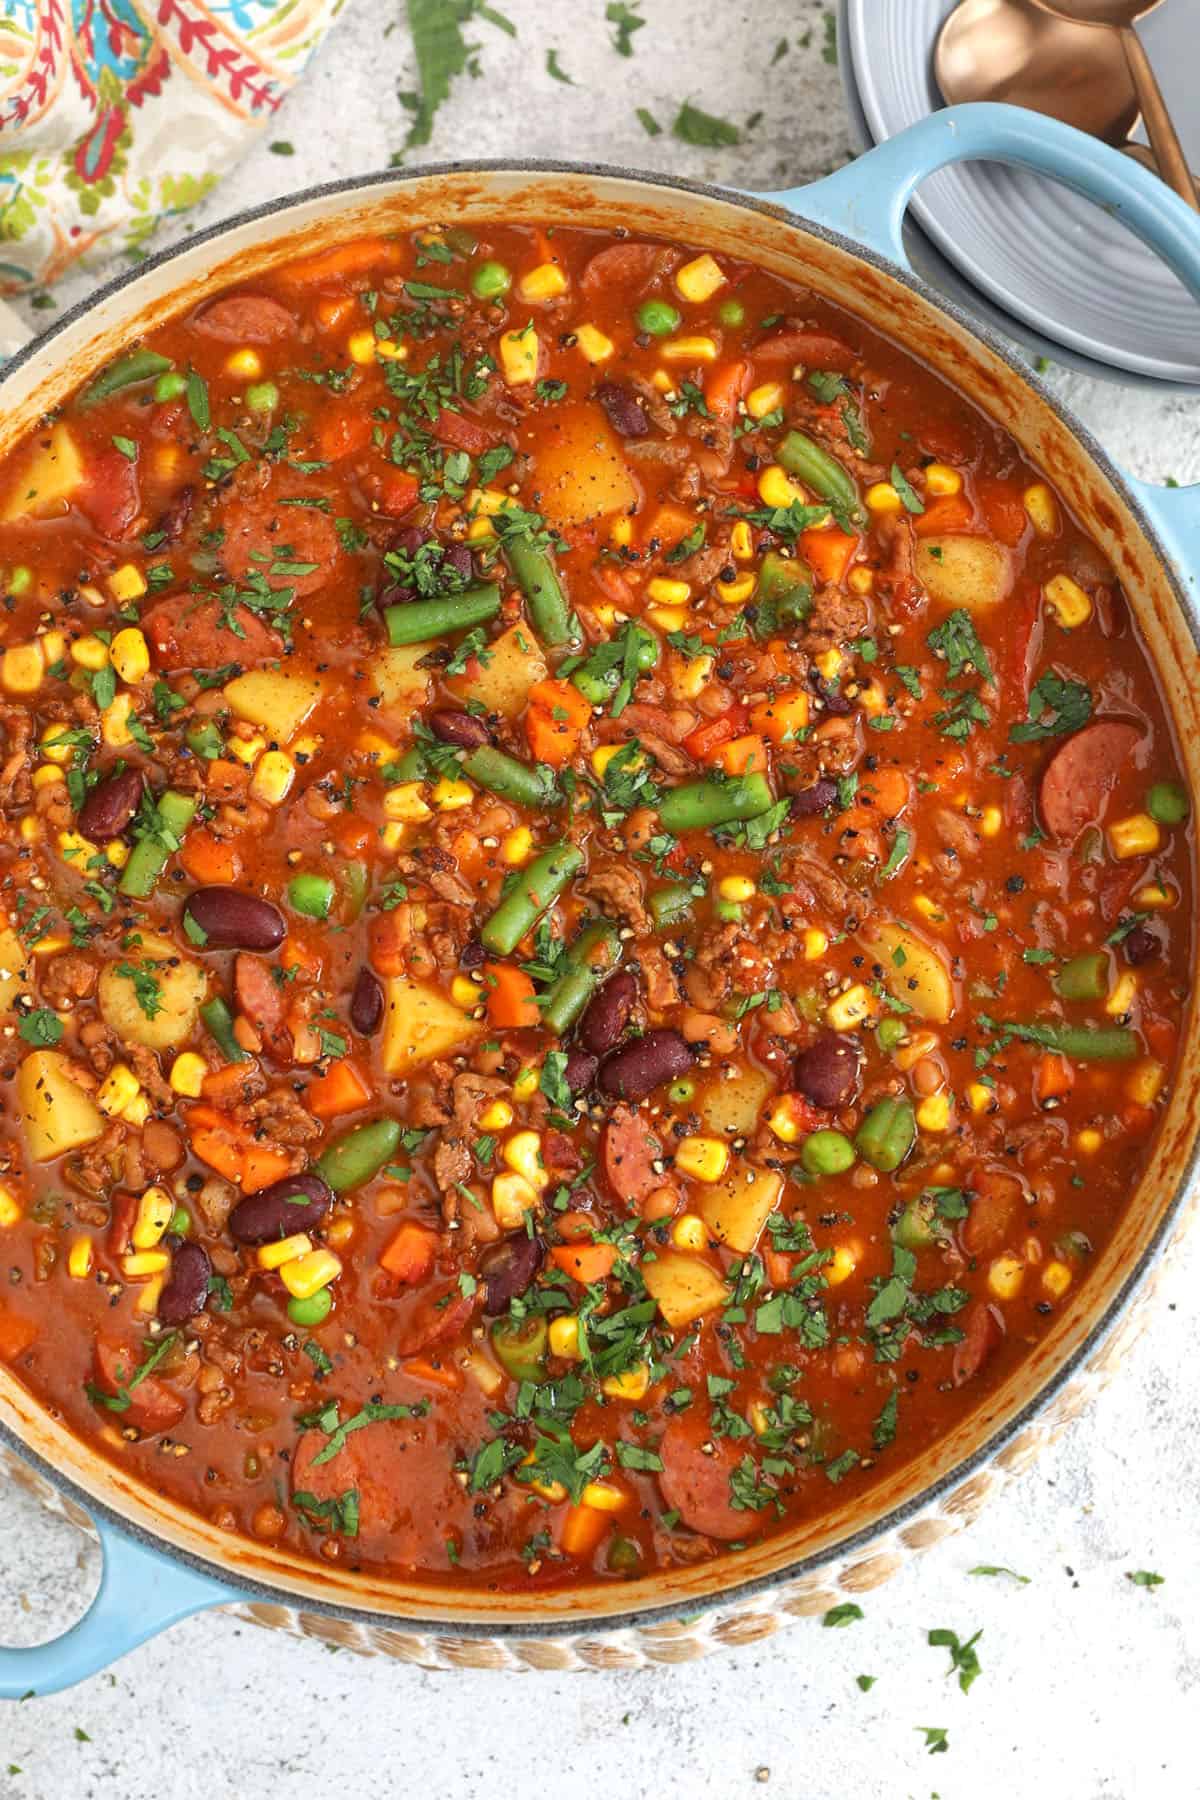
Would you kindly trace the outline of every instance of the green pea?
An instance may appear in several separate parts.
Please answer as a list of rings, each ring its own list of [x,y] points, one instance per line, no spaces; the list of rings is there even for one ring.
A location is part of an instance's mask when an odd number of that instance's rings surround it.
[[[834,1175],[844,1173],[851,1168],[856,1160],[854,1146],[842,1133],[832,1129],[821,1129],[814,1132],[806,1139],[801,1151],[801,1163],[808,1173],[815,1175]]]
[[[736,923],[741,921],[743,917],[743,909],[740,903],[718,899],[714,903],[714,911],[717,917],[723,921]]]
[[[721,324],[728,327],[737,327],[744,323],[745,317],[745,309],[741,302],[734,299],[727,299],[720,304],[718,311],[718,318]]]
[[[294,1297],[289,1300],[287,1306],[288,1317],[296,1325],[309,1327],[319,1325],[328,1317],[333,1305],[332,1289],[328,1286],[305,1298]]]
[[[512,272],[503,264],[492,259],[480,264],[473,272],[471,278],[472,290],[478,298],[485,300],[498,299],[508,292],[512,284]]]
[[[32,584],[33,578],[33,571],[26,565],[15,566],[9,575],[6,585],[8,593],[14,596],[18,596],[26,592]]]
[[[171,370],[163,373],[157,380],[154,389],[154,399],[159,402],[166,402],[177,398],[183,394],[187,386],[186,376],[177,371]]]
[[[168,1227],[168,1233],[185,1237],[190,1231],[192,1224],[191,1215],[185,1207],[179,1205],[172,1214]]]
[[[245,401],[251,411],[262,413],[272,412],[279,404],[280,397],[278,387],[272,382],[260,382],[252,385],[246,390]]]
[[[886,1016],[875,1029],[876,1041],[881,1051],[889,1053],[896,1049],[907,1038],[907,1028],[901,1019],[891,1016]]]
[[[666,336],[677,330],[681,323],[682,315],[675,307],[663,300],[651,299],[641,303],[636,310],[635,318],[640,331],[656,336]]]
[[[607,1553],[607,1566],[611,1571],[621,1573],[632,1573],[637,1571],[641,1562],[640,1551],[635,1541],[623,1536],[614,1536]]]
[[[681,1079],[671,1084],[668,1090],[668,1096],[671,1102],[676,1105],[686,1105],[693,1097],[695,1090],[694,1083],[687,1079]]]
[[[1186,820],[1189,814],[1190,805],[1187,793],[1179,784],[1169,782],[1154,784],[1149,791],[1146,803],[1148,812],[1159,823],[1170,826],[1177,825]]]

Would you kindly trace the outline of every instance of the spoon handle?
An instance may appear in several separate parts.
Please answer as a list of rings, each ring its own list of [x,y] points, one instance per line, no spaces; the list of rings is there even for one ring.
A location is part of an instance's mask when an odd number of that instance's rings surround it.
[[[1121,40],[1152,148],[1163,180],[1194,210],[1200,211],[1196,189],[1180,142],[1145,49],[1131,25],[1121,27]]]

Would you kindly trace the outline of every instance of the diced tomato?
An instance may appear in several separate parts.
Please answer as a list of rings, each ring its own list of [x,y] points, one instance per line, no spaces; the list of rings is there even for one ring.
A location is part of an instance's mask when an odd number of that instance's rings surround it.
[[[372,439],[373,423],[368,413],[347,407],[326,410],[317,427],[317,444],[322,459],[329,462],[337,462],[364,449]]]
[[[417,502],[419,494],[419,482],[417,477],[401,470],[389,470],[381,478],[378,484],[378,504],[381,511],[392,517],[401,517],[408,513]]]
[[[433,434],[441,443],[466,451],[472,455],[477,455],[490,447],[494,441],[493,435],[459,413],[443,409],[430,428]]]
[[[697,761],[709,761],[720,747],[734,738],[736,727],[727,715],[703,723],[687,735],[683,741],[683,748]]]

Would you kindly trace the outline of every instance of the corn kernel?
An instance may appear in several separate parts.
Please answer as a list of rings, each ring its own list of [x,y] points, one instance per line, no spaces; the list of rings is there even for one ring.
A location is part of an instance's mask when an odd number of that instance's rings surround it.
[[[511,1105],[503,1099],[497,1099],[490,1104],[480,1116],[479,1127],[483,1132],[494,1133],[505,1129],[513,1122],[514,1114]]]
[[[631,543],[633,534],[633,521],[627,514],[623,514],[614,520],[610,528],[610,541],[619,547],[626,547]]]
[[[165,1273],[170,1268],[170,1255],[166,1252],[156,1248],[124,1255],[121,1259],[121,1270],[127,1279],[137,1279]]]
[[[1036,534],[1043,538],[1050,538],[1056,535],[1059,528],[1059,511],[1054,494],[1046,484],[1038,482],[1028,487],[1023,494],[1024,507]]]
[[[776,1102],[767,1118],[766,1123],[771,1131],[781,1142],[791,1143],[796,1141],[800,1134],[800,1126],[793,1109],[788,1103],[787,1096]]]
[[[151,1113],[151,1103],[144,1091],[133,1098],[127,1106],[121,1116],[124,1121],[134,1127],[139,1128],[147,1122]]]
[[[65,780],[62,768],[53,763],[45,763],[38,766],[33,772],[31,778],[33,788],[38,789],[53,786]]]
[[[44,665],[41,651],[36,644],[24,644],[11,647],[5,650],[0,665],[0,683],[7,692],[13,694],[29,694],[37,691],[41,686],[44,675]]]
[[[289,1294],[298,1299],[306,1299],[329,1285],[342,1272],[342,1264],[339,1258],[326,1248],[322,1247],[287,1262],[280,1268],[280,1277]]]
[[[550,1176],[543,1163],[541,1153],[541,1134],[532,1130],[522,1130],[507,1139],[502,1148],[502,1156],[508,1167],[523,1177],[534,1188],[540,1190],[549,1184]]]
[[[852,986],[833,1000],[826,1009],[826,1020],[834,1030],[843,1031],[851,1030],[872,1018],[878,1009],[878,1001],[867,987],[860,983]]]
[[[94,634],[88,634],[74,641],[70,648],[71,659],[79,666],[91,672],[98,672],[108,666],[110,659],[110,650],[103,640]]]
[[[540,354],[540,342],[534,327],[530,324],[521,329],[504,333],[499,340],[500,358],[505,381],[509,386],[528,385],[536,381]]]
[[[817,655],[813,660],[823,681],[827,684],[836,680],[843,666],[843,657],[841,651],[834,647]]]
[[[586,1483],[581,1496],[581,1504],[603,1512],[611,1512],[621,1510],[629,1504],[629,1497],[622,1489],[611,1483],[602,1481]]]
[[[22,841],[29,843],[37,842],[42,837],[42,828],[40,820],[34,815],[28,814],[20,820],[19,830]]]
[[[1072,1284],[1072,1272],[1068,1265],[1056,1259],[1046,1264],[1041,1275],[1041,1284],[1045,1292],[1053,1299],[1061,1299]]]
[[[699,304],[710,298],[725,285],[727,279],[721,267],[710,254],[704,253],[681,267],[676,273],[675,280],[676,286],[683,299]]]
[[[1141,887],[1133,897],[1137,908],[1150,910],[1170,908],[1176,903],[1177,896],[1159,882],[1151,882]]]
[[[687,581],[663,577],[655,577],[647,585],[646,592],[649,599],[657,604],[669,606],[678,606],[687,604],[691,594],[691,586]]]
[[[871,568],[865,564],[856,564],[849,572],[847,579],[847,584],[852,591],[860,595],[865,595],[872,590],[874,583],[874,574]]]
[[[118,869],[123,868],[130,858],[130,846],[121,839],[111,839],[104,846],[105,859],[111,867]]]
[[[993,804],[984,807],[979,822],[979,829],[982,835],[989,838],[998,836],[1003,828],[1003,815],[1000,807]]]
[[[376,355],[379,360],[403,362],[407,360],[409,352],[407,346],[388,338],[376,338]]]
[[[871,717],[878,717],[887,710],[887,695],[880,680],[873,679],[861,687],[857,696],[859,707]]]
[[[101,729],[103,741],[110,747],[123,747],[133,742],[133,735],[129,727],[129,721],[134,711],[134,695],[126,691],[117,695],[110,705],[101,713]]]
[[[72,1241],[68,1254],[67,1263],[68,1273],[73,1280],[85,1280],[91,1272],[93,1262],[93,1241],[90,1235],[79,1235]]]
[[[60,858],[80,871],[84,869],[89,860],[97,854],[96,847],[77,833],[72,831],[59,832],[58,847]]]
[[[817,961],[825,955],[829,946],[829,939],[824,931],[816,927],[807,927],[802,934],[803,952],[805,961]]]
[[[567,1498],[567,1489],[561,1482],[552,1479],[548,1481],[534,1478],[522,1483],[543,1499],[553,1503],[560,1503]],[[532,1451],[522,1459],[521,1468],[528,1467],[536,1463],[536,1455]]]
[[[582,324],[574,329],[576,346],[589,364],[596,365],[603,363],[612,357],[615,347],[611,339],[591,324]]]
[[[718,1182],[725,1173],[729,1163],[729,1147],[722,1139],[708,1136],[688,1136],[679,1141],[675,1153],[675,1166],[683,1175],[707,1183]]]
[[[616,624],[619,618],[624,618],[625,614],[619,614],[611,602],[601,600],[592,606],[592,610],[599,624],[610,631]]]
[[[468,1011],[472,1010],[480,1004],[485,997],[482,985],[465,975],[459,974],[453,978],[451,985],[451,997],[457,1005]]]
[[[749,525],[744,519],[739,519],[732,528],[730,536],[730,550],[735,559],[741,561],[751,561],[755,555],[753,536]]]
[[[175,1210],[175,1203],[170,1193],[162,1186],[156,1185],[147,1189],[140,1198],[131,1234],[131,1241],[134,1249],[140,1251],[153,1249],[160,1241],[165,1233]]]
[[[108,587],[113,598],[120,604],[126,604],[142,598],[147,593],[147,583],[140,569],[132,563],[127,563],[116,569],[108,578]]]
[[[247,346],[233,352],[227,357],[224,367],[227,374],[236,379],[254,381],[262,374],[263,367],[261,359],[256,351]]]
[[[422,785],[418,780],[399,784],[386,790],[383,799],[383,809],[386,819],[407,823],[417,823],[431,817],[431,809],[424,799],[422,793]]]
[[[944,1090],[927,1097],[921,1102],[916,1111],[916,1121],[921,1130],[932,1133],[939,1133],[945,1131],[949,1125],[952,1111],[952,1102],[950,1094]]]
[[[49,667],[63,660],[67,653],[67,638],[62,630],[56,629],[39,634],[35,644],[40,648],[46,664]]]
[[[513,1098],[519,1102],[524,1102],[533,1096],[539,1089],[540,1077],[540,1066],[530,1065],[520,1071],[513,1084]]]
[[[475,797],[474,790],[467,781],[443,777],[436,782],[431,791],[430,800],[434,810],[445,812],[458,810],[471,805]]]
[[[989,1267],[987,1279],[989,1291],[997,1299],[1003,1301],[1014,1299],[1019,1293],[1023,1284],[1025,1270],[1023,1262],[1012,1254],[1005,1254],[993,1260]]]
[[[647,609],[647,618],[665,633],[684,630],[688,622],[688,613],[686,608],[681,606],[672,606],[654,605]]]
[[[566,292],[568,284],[566,276],[561,267],[553,262],[546,262],[530,270],[520,279],[518,290],[521,297],[528,301],[544,301],[558,298]]]
[[[602,778],[609,764],[623,751],[628,750],[628,745],[603,745],[596,748],[592,753],[590,758],[594,772]],[[645,758],[640,754],[635,754],[624,766],[632,773],[645,766]]]
[[[1136,976],[1127,969],[1119,975],[1105,1003],[1105,1012],[1114,1017],[1120,1017],[1129,1013],[1135,1003],[1138,985]]]
[[[672,1241],[677,1248],[684,1251],[697,1252],[705,1250],[709,1243],[708,1231],[702,1219],[694,1213],[683,1213],[673,1224],[671,1230]]]
[[[872,512],[883,515],[897,513],[902,509],[903,503],[897,490],[891,482],[876,482],[868,488],[864,497],[867,508]]]
[[[756,883],[749,877],[744,875],[735,875],[722,878],[717,885],[717,892],[721,899],[736,903],[744,902],[752,899],[757,891]]]
[[[8,1188],[0,1187],[0,1227],[11,1227],[19,1223],[23,1215],[21,1207]]]
[[[1147,1107],[1151,1106],[1157,1098],[1166,1077],[1166,1070],[1163,1064],[1153,1059],[1144,1059],[1134,1067],[1129,1077],[1126,1092],[1135,1103]]]
[[[325,1238],[328,1245],[335,1249],[344,1247],[355,1234],[355,1222],[353,1217],[343,1212],[325,1227]]]
[[[376,361],[376,340],[374,332],[369,329],[362,329],[353,333],[347,341],[347,353],[354,363],[365,366]]]
[[[1075,1141],[1076,1148],[1082,1155],[1093,1155],[1099,1152],[1103,1145],[1103,1137],[1101,1132],[1093,1127],[1082,1128],[1077,1134]]]
[[[748,572],[737,576],[731,581],[718,580],[716,587],[717,596],[723,604],[733,607],[740,606],[752,597],[757,583],[755,575]]]
[[[165,1283],[165,1274],[161,1273],[144,1283],[138,1292],[134,1304],[134,1311],[142,1316],[149,1317],[157,1313],[160,1296]]]
[[[913,898],[913,908],[933,923],[939,925],[946,923],[946,915],[938,905],[928,896],[922,893],[917,893]]]
[[[855,1271],[859,1258],[859,1246],[844,1243],[836,1246],[831,1260],[824,1265],[821,1272],[829,1286],[836,1286],[845,1282]]]
[[[263,733],[255,733],[248,736],[232,734],[226,742],[226,753],[247,767],[251,767],[266,750],[267,741]]]
[[[758,420],[781,408],[785,399],[785,389],[780,382],[767,382],[753,389],[746,397],[746,409],[750,416]]]
[[[129,1103],[140,1090],[140,1083],[130,1068],[123,1064],[115,1064],[104,1079],[96,1095],[96,1102],[100,1110],[108,1117],[119,1117]]]
[[[203,1082],[208,1071],[205,1061],[195,1052],[184,1052],[175,1057],[170,1070],[169,1083],[173,1091],[185,1097],[196,1098],[201,1096]]]
[[[495,1176],[492,1185],[492,1206],[497,1223],[505,1230],[515,1230],[523,1227],[525,1214],[537,1206],[539,1193],[520,1173],[506,1172]]]
[[[145,637],[141,630],[135,627],[128,627],[115,634],[110,650],[111,662],[118,676],[127,683],[135,684],[146,678],[151,666],[149,648]]]
[[[520,866],[529,859],[533,846],[532,834],[528,827],[520,826],[507,833],[501,842],[500,851],[502,860],[510,866]]]
[[[578,1360],[580,1355],[579,1321],[577,1315],[561,1315],[551,1320],[548,1329],[548,1343],[551,1353],[558,1357],[569,1360]]]
[[[760,472],[757,482],[758,493],[765,506],[786,509],[793,503],[804,504],[806,499],[805,491],[790,478],[785,470],[778,464],[770,464]]]
[[[672,695],[677,699],[683,701],[696,699],[712,680],[714,671],[714,658],[706,656],[700,656],[689,659],[673,656],[670,665],[670,684]]]
[[[1046,602],[1064,629],[1075,629],[1085,624],[1092,615],[1092,601],[1084,589],[1070,577],[1060,573],[1046,583],[1043,591]]]
[[[269,749],[261,757],[255,767],[249,789],[251,795],[263,805],[279,806],[287,796],[294,782],[296,771],[292,757],[283,751]]]
[[[660,349],[664,361],[682,363],[716,362],[718,354],[716,342],[710,337],[700,335],[682,337],[666,341]]]
[[[934,462],[926,467],[924,473],[927,492],[934,496],[946,496],[955,495],[962,491],[963,483],[962,477],[958,470],[947,464],[939,462]]]
[[[983,1082],[973,1082],[968,1086],[967,1097],[972,1113],[983,1114],[992,1110],[997,1104],[994,1090]]]
[[[603,1380],[601,1384],[604,1393],[612,1398],[636,1403],[645,1397],[650,1385],[650,1370],[647,1364],[638,1364],[632,1368]]]
[[[277,1270],[288,1262],[311,1253],[314,1247],[308,1233],[296,1233],[282,1239],[262,1244],[257,1251],[257,1260],[259,1267],[265,1270]]]
[[[1108,838],[1111,851],[1115,858],[1122,860],[1153,854],[1160,848],[1161,834],[1158,824],[1148,813],[1137,813],[1112,823],[1108,828]]]
[[[54,765],[64,765],[71,761],[75,753],[73,744],[69,740],[69,727],[61,723],[50,723],[43,729],[39,742],[39,749],[41,756]]]

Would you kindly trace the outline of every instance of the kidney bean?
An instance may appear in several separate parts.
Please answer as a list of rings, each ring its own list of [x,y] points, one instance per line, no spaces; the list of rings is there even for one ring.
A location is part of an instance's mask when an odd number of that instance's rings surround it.
[[[576,1030],[576,1042],[582,1050],[597,1057],[605,1055],[615,1048],[627,1026],[636,1002],[638,989],[635,976],[627,969],[613,974],[598,990],[586,1006]]]
[[[327,1183],[319,1175],[309,1172],[286,1177],[259,1191],[245,1197],[233,1209],[228,1218],[229,1233],[240,1243],[257,1244],[280,1239],[307,1230],[318,1223],[332,1204],[333,1194]]]
[[[284,915],[273,903],[242,890],[227,886],[210,886],[195,890],[186,903],[185,914],[204,935],[206,948],[228,948],[262,952],[276,948],[284,939],[287,928]]]
[[[91,790],[78,814],[77,824],[80,835],[96,843],[121,835],[136,813],[145,787],[144,776],[140,769],[128,768],[122,772],[105,778]]]
[[[365,966],[360,971],[353,990],[350,1007],[350,1022],[355,1032],[364,1037],[370,1037],[377,1031],[382,1020],[385,1002],[384,990],[380,982],[371,969]]]
[[[171,501],[156,523],[155,530],[167,542],[175,542],[182,536],[190,520],[195,500],[195,489],[189,485],[182,488]]]
[[[211,1269],[210,1257],[200,1244],[184,1239],[174,1239],[172,1243],[172,1255],[170,1275],[159,1296],[157,1314],[160,1321],[169,1325],[181,1325],[201,1311],[207,1299]]]
[[[850,714],[854,709],[853,703],[834,685],[826,683],[817,669],[813,668],[810,672],[809,679],[810,685],[823,702],[826,715],[837,716]]]
[[[1161,944],[1157,935],[1144,924],[1138,924],[1127,933],[1121,944],[1123,955],[1128,963],[1135,966],[1157,958],[1161,952]]]
[[[632,390],[614,382],[604,382],[597,388],[595,397],[599,401],[615,431],[623,437],[637,439],[646,436],[650,429],[649,420]]]
[[[695,1055],[680,1034],[668,1027],[651,1031],[609,1054],[599,1066],[598,1084],[602,1092],[613,1098],[636,1101],[643,1099],[664,1083],[684,1075],[694,1065]]]
[[[572,1095],[585,1092],[592,1086],[598,1066],[598,1057],[577,1047],[573,1047],[567,1051],[567,1059],[562,1072],[565,1084]]]
[[[453,542],[444,548],[443,566],[452,570],[465,581],[470,581],[474,575],[474,563],[472,553],[468,545],[460,542]]]
[[[480,1273],[485,1285],[484,1314],[493,1316],[506,1312],[514,1298],[522,1296],[533,1282],[543,1262],[544,1247],[539,1238],[520,1233],[509,1237],[484,1251],[479,1260]]]
[[[487,953],[481,942],[477,939],[467,940],[459,954],[459,966],[468,971],[481,967],[487,961]]]
[[[828,778],[822,777],[806,788],[801,790],[792,796],[791,811],[793,817],[813,817],[826,813],[837,800],[837,783]]]
[[[857,1044],[852,1040],[832,1033],[824,1033],[796,1057],[793,1066],[793,1079],[796,1089],[815,1106],[834,1110],[847,1103],[857,1089],[859,1069],[859,1052]]]
[[[441,741],[464,748],[475,748],[490,742],[490,735],[482,721],[468,713],[449,709],[440,709],[429,715],[429,724],[434,733]]]

